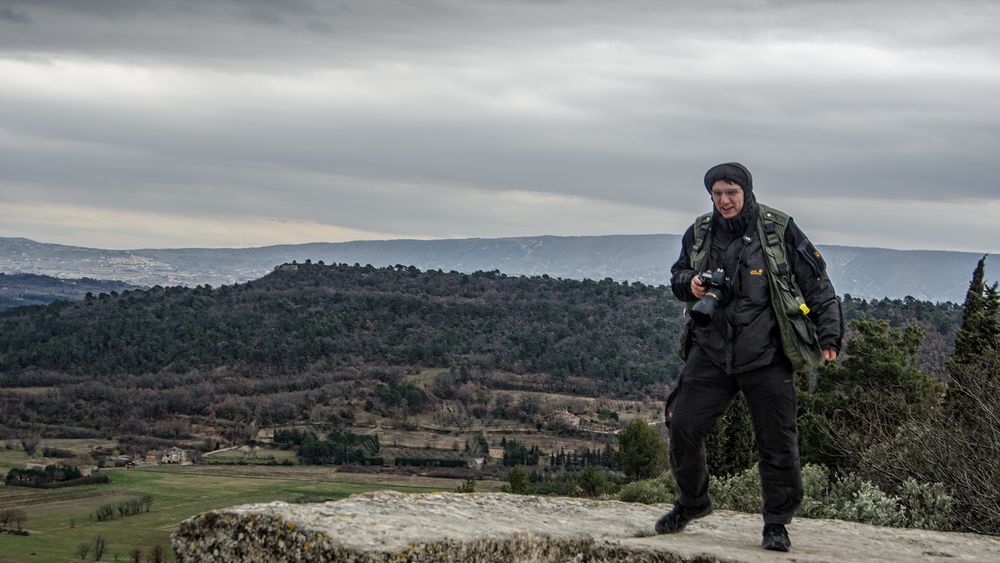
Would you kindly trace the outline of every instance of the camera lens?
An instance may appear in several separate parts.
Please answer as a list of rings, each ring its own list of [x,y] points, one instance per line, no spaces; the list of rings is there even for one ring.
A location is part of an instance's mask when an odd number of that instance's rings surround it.
[[[704,297],[695,304],[691,310],[691,315],[692,319],[697,326],[705,326],[709,324],[715,312],[718,301],[718,290],[713,288],[707,291]]]

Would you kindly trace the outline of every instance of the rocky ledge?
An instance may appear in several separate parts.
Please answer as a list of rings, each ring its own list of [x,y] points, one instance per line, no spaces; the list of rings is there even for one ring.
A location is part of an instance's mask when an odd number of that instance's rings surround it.
[[[724,561],[952,561],[1000,561],[1000,538],[907,529],[883,528],[839,521],[798,519],[789,528],[794,547],[790,553],[769,552],[759,548],[761,523],[757,515],[720,511],[693,523],[681,534],[657,537],[652,530],[655,520],[670,507],[568,498],[522,496],[494,493],[470,494],[412,494],[379,492],[356,495],[340,501],[315,504],[271,503],[239,506],[202,514],[184,521],[172,538],[178,561],[233,561],[444,562],[488,561],[565,562],[618,561],[627,562]]]

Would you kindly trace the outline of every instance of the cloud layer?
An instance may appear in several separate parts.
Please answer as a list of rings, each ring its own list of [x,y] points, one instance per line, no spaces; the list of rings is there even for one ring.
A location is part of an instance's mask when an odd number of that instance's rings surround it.
[[[433,237],[680,232],[710,205],[700,181],[705,168],[719,161],[740,160],[753,170],[760,200],[790,211],[818,243],[992,251],[1000,238],[996,177],[1000,176],[1000,44],[994,32],[1000,13],[996,2],[746,2],[702,3],[549,1],[541,2],[368,1],[358,2],[172,1],[0,2],[0,202],[0,235],[93,246],[234,246],[372,237]],[[62,221],[74,211],[95,221]]]

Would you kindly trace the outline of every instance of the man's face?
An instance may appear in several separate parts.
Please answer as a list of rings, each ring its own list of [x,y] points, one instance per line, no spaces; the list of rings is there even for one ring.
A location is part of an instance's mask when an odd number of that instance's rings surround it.
[[[741,211],[744,205],[744,194],[743,190],[739,185],[723,180],[718,180],[712,185],[711,194],[714,206],[725,219],[731,219],[737,216]]]

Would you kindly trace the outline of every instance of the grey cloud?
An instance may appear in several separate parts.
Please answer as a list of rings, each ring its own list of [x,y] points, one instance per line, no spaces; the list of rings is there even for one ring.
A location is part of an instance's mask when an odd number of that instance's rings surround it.
[[[34,15],[38,25],[34,33],[12,33],[0,41],[7,48],[88,54],[145,57],[193,63],[215,60],[236,64],[248,58],[259,64],[273,60],[285,65],[351,62],[386,55],[411,59],[446,50],[480,49],[491,46],[517,47],[520,42],[538,47],[574,40],[583,33],[587,38],[672,41],[679,37],[757,39],[766,36],[816,40],[850,38],[922,49],[933,46],[967,46],[969,37],[996,45],[990,18],[997,15],[996,3],[969,1],[957,6],[933,2],[892,2],[670,2],[646,0],[611,4],[597,0],[568,2],[494,1],[475,2],[370,0],[355,2],[205,0],[145,1],[114,0],[81,2],[67,1],[16,2],[22,12]]]
[[[849,198],[869,206],[894,197],[925,201],[994,200],[1000,139],[998,39],[993,31],[1000,18],[995,2],[681,2],[506,2],[132,1],[57,1],[13,2],[0,10],[0,59],[38,65],[68,60],[80,65],[116,64],[154,73],[154,80],[190,80],[166,92],[102,99],[100,87],[75,97],[0,90],[0,133],[30,142],[0,144],[0,201],[35,198],[141,209],[252,213],[265,209],[276,215],[387,232],[405,222],[410,233],[474,235],[482,210],[457,210],[437,200],[466,189],[486,194],[531,191],[664,210],[700,211],[709,205],[699,182],[704,169],[718,161],[740,159],[755,171],[761,199],[779,205],[784,198]],[[17,25],[6,13],[31,20],[31,26]],[[398,218],[417,209],[422,217]]]
[[[10,22],[16,24],[28,24],[30,20],[27,15],[8,6],[0,6],[0,21]]]
[[[659,116],[653,106],[629,114],[609,105],[597,121],[558,123],[484,115],[454,115],[443,121],[437,115],[406,117],[381,115],[378,111],[319,109],[314,119],[291,108],[268,108],[264,99],[249,115],[218,116],[214,122],[198,123],[183,115],[148,115],[136,110],[45,107],[24,111],[29,102],[7,103],[0,113],[6,126],[22,135],[76,140],[142,150],[165,157],[164,163],[154,176],[173,176],[175,163],[216,159],[223,164],[264,162],[326,174],[353,174],[372,180],[473,184],[488,190],[527,189],[605,198],[645,205],[661,204],[665,181],[682,173],[697,190],[700,170],[712,164],[710,156],[695,158],[683,155],[732,155],[769,171],[776,194],[797,193],[804,185],[857,197],[879,196],[886,181],[908,185],[908,197],[934,199],[957,197],[992,197],[993,155],[998,148],[997,135],[972,135],[975,124],[954,123],[936,124],[894,119],[887,103],[879,128],[831,124],[819,126],[814,115],[799,122],[776,113],[766,118],[692,108],[684,114]],[[118,158],[75,163],[82,171],[109,166],[108,174],[127,172]],[[60,169],[40,162],[20,178],[27,181],[33,174],[60,175]],[[32,164],[29,159],[10,157],[6,174],[15,175]],[[948,146],[922,146],[919,137],[931,133],[949,141]],[[996,122],[977,125],[995,133],[1000,127]],[[65,180],[79,182],[79,174]],[[766,91],[753,94],[763,99]]]

